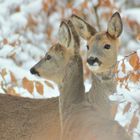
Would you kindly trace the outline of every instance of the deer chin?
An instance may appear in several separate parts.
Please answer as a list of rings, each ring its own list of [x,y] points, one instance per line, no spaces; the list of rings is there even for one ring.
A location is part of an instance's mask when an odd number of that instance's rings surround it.
[[[99,70],[100,66],[100,64],[96,62],[92,65],[90,65],[87,63],[88,68],[92,71],[95,72]]]

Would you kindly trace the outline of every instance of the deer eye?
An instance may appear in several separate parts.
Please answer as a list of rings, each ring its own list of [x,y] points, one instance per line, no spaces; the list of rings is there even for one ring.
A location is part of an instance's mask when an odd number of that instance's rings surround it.
[[[89,45],[85,46],[87,47],[87,50],[89,50]]]
[[[50,60],[51,59],[51,55],[47,54],[45,58],[45,60]]]
[[[105,45],[104,46],[105,49],[110,49],[112,47],[108,44],[107,44]]]

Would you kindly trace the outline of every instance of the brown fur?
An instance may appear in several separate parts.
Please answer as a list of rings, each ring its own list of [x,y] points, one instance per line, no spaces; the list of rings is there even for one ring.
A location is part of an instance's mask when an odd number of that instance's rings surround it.
[[[87,95],[88,100],[90,104],[92,104],[95,109],[95,113],[99,114],[98,118],[94,118],[97,122],[99,118],[99,122],[97,123],[98,127],[94,126],[93,129],[94,131],[98,130],[96,134],[105,132],[107,134],[103,135],[101,134],[100,139],[98,136],[97,140],[105,140],[109,139],[113,140],[117,139],[122,140],[127,139],[125,140],[130,139],[124,131],[119,124],[112,119],[110,113],[111,107],[111,103],[109,100],[108,96],[116,92],[116,83],[114,79],[114,76],[112,72],[117,60],[117,55],[118,45],[119,43],[118,38],[120,35],[122,31],[122,24],[121,19],[119,13],[115,13],[110,20],[108,24],[108,28],[107,31],[98,33],[93,27],[80,18],[79,18],[75,15],[71,16],[71,20],[74,24],[76,28],[76,29],[80,36],[87,40],[87,43],[89,47],[88,53],[87,54],[88,58],[96,58],[101,63],[97,65],[97,67],[93,65],[88,63],[89,68],[92,72],[92,86],[90,90]],[[105,49],[104,47],[106,44],[112,46],[108,49]],[[102,122],[101,118],[99,117],[107,118]],[[123,133],[118,134],[118,131],[123,131]],[[117,128],[117,131],[111,131],[115,129],[113,128]],[[112,133],[107,133],[110,131]],[[81,27],[82,24],[82,29]],[[92,33],[90,32],[93,31]]]
[[[87,94],[88,96],[86,99],[86,95],[84,92],[82,62],[81,57],[77,54],[73,54],[74,50],[70,51],[65,51],[66,56],[62,56],[63,53],[55,53],[55,51],[49,51],[47,55],[51,55],[53,62],[48,60],[48,61],[44,58],[36,65],[33,67],[38,71],[41,76],[46,77],[58,83],[61,93],[59,104],[61,125],[62,131],[61,136],[62,140],[119,140],[129,140],[129,138],[122,128],[114,121],[107,118],[104,110],[103,114],[98,110],[104,109],[103,106],[97,106],[94,104],[99,102],[103,103],[102,105],[106,104],[104,96],[104,93],[108,93],[108,91],[100,92],[107,85],[105,84],[101,85],[100,89],[99,86],[102,82],[101,79],[103,80],[111,77],[104,73],[103,75],[99,73],[98,77],[94,77],[93,75],[93,81],[99,83],[94,85],[92,91]],[[60,127],[58,111],[58,98],[54,99],[54,105],[51,100],[40,100],[24,99],[15,97],[12,100],[10,96],[9,101],[11,108],[7,106],[7,110],[3,107],[1,112],[5,112],[5,109],[8,114],[5,116],[12,115],[14,118],[7,120],[11,124],[8,123],[3,130],[7,130],[7,126],[11,127],[12,122],[15,122],[15,124],[22,124],[13,126],[13,136],[10,132],[11,138],[7,134],[12,129],[8,129],[8,132],[3,134],[2,140],[8,140],[9,138],[15,140],[24,140],[22,139],[30,140],[34,139],[35,140],[58,140],[60,132],[59,126]],[[88,97],[90,96],[92,100],[93,98],[94,100],[93,91],[96,92],[95,96],[95,100],[91,101]],[[62,45],[55,45],[63,47],[66,42]],[[63,27],[67,29],[66,23]],[[70,40],[71,47],[73,46]],[[16,100],[15,104],[12,103]],[[24,120],[25,117],[25,122],[20,120]],[[47,102],[49,103],[47,108]],[[2,123],[6,121],[2,120]],[[1,103],[4,105],[5,102]],[[99,78],[100,79],[94,79],[95,78]],[[2,126],[0,128],[3,128],[3,124]],[[112,91],[109,91],[110,94]],[[63,51],[66,49],[62,49]],[[112,90],[114,91],[114,87]],[[103,97],[99,95],[103,95]],[[28,105],[30,106],[28,109]],[[13,119],[18,118],[15,120]],[[104,117],[103,115],[105,113]]]
[[[8,95],[4,95],[0,94],[0,140],[59,140],[60,130],[59,120],[58,101],[58,97],[49,99],[33,99],[17,97],[12,96]]]
[[[106,113],[104,117],[101,108],[98,108],[95,104],[94,105],[95,101],[94,99],[92,103],[88,98],[85,97],[85,91],[84,93],[83,78],[82,61],[79,55],[75,55],[73,54],[68,60],[64,70],[64,78],[62,84],[59,85],[60,91],[61,91],[59,105],[61,124],[61,139],[64,140],[91,140],[95,139],[100,140],[119,140],[117,139],[124,140],[129,140],[129,138],[122,128],[118,125],[118,123],[114,121],[109,119],[106,115]],[[97,94],[100,94],[100,90],[97,84],[93,83],[97,86],[97,90],[95,88],[94,91],[95,92],[97,91]],[[48,72],[47,69],[45,73],[38,73],[42,76],[45,77]],[[92,97],[93,99],[93,93],[89,92],[87,95]],[[99,98],[99,102],[101,101],[103,104],[104,99]],[[103,95],[104,97],[104,92],[102,92]],[[73,44],[74,48],[75,44]],[[114,128],[118,128],[117,130]],[[70,29],[73,30],[73,28]],[[109,91],[112,92],[114,91]],[[109,108],[104,108],[107,109]]]

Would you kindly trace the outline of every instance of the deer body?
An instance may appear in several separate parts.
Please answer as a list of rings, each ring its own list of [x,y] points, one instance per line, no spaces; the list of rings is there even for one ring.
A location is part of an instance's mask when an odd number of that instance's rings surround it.
[[[62,39],[61,42],[65,46],[71,46],[75,48],[73,52],[69,58],[66,65],[65,66],[63,79],[58,80],[62,82],[59,85],[60,90],[59,105],[61,128],[61,140],[116,140],[129,140],[129,138],[121,126],[116,122],[101,114],[101,108],[96,107],[94,103],[93,92],[89,92],[88,94],[93,100],[91,101],[87,98],[86,97],[83,84],[83,70],[82,61],[78,51],[79,47],[79,40],[77,36],[77,34],[71,22],[70,21],[68,22],[69,28],[66,23],[61,24],[60,33],[63,33],[63,36],[59,35],[60,39]],[[45,72],[42,72],[40,64],[37,64],[34,68],[36,72],[34,73],[39,73],[40,76],[47,77],[48,73],[47,69],[47,63],[46,66]],[[93,83],[96,85],[92,90],[98,92],[97,94],[100,94],[101,88],[99,90],[100,81],[95,79],[95,80],[97,83]],[[98,96],[98,99],[106,104],[107,103],[103,101],[101,97],[96,95],[96,99]],[[103,68],[106,68],[105,71],[109,69],[106,65],[103,65]],[[116,59],[117,55],[113,55],[113,60]],[[64,48],[61,45],[57,45],[61,48]],[[106,84],[102,84],[102,87],[106,86]],[[105,92],[102,92],[102,93],[104,97]],[[115,48],[112,52],[116,52]],[[110,65],[111,61],[109,64],[109,68],[111,66]],[[104,109],[108,109],[108,106]],[[49,61],[48,63],[48,68],[49,66]],[[100,72],[105,72],[101,70]],[[111,90],[114,91],[114,88]],[[71,35],[71,37],[67,36]],[[100,51],[98,52],[102,54]],[[96,78],[98,77],[94,77],[92,78]],[[97,90],[95,87],[97,86]],[[99,85],[97,84],[99,82]],[[72,42],[71,40],[72,37]],[[72,44],[70,45],[67,44]]]
[[[0,139],[3,140],[59,140],[60,130],[60,123],[58,107],[59,107],[58,101],[58,97],[53,98],[49,99],[33,99],[17,97],[12,96],[8,95],[4,95],[0,94]]]
[[[64,78],[63,89],[61,93],[63,96],[60,95],[60,102],[62,111],[60,112],[62,116],[62,135],[61,139],[64,140],[115,140],[129,140],[129,138],[125,132],[125,130],[116,122],[107,118],[107,117],[100,114],[102,113],[98,111],[98,109],[93,103],[86,100],[85,95],[84,88],[82,84],[83,82],[82,73],[82,60],[79,59],[79,62],[75,58],[71,64],[70,62],[70,67],[68,64],[68,69],[66,72],[66,77]],[[75,79],[79,79],[76,81],[75,83]],[[78,65],[78,63],[81,63],[81,64]],[[68,82],[67,78],[68,79],[70,80]]]
[[[107,31],[98,33],[94,28],[85,21],[79,17],[75,15],[72,15],[71,20],[75,26],[76,29],[80,36],[87,40],[87,47],[88,51],[87,56],[87,64],[89,68],[92,72],[92,86],[90,90],[87,95],[87,99],[90,104],[93,105],[94,110],[92,115],[94,116],[96,111],[96,116],[98,113],[98,118],[97,116],[93,119],[91,118],[92,129],[94,134],[95,134],[95,138],[91,138],[93,139],[102,140],[129,140],[131,139],[119,124],[111,118],[111,103],[109,100],[109,95],[113,94],[116,90],[116,83],[114,79],[113,69],[117,61],[117,49],[119,42],[118,38],[120,35],[122,31],[122,23],[120,15],[116,12],[111,18],[108,24]],[[97,121],[97,126],[96,124]]]

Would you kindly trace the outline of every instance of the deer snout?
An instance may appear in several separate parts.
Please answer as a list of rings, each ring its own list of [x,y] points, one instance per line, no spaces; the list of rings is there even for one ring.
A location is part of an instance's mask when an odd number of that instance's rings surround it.
[[[40,76],[39,72],[33,67],[30,69],[30,71],[32,74],[36,74],[36,75]]]
[[[92,66],[96,63],[99,65],[101,65],[102,62],[96,57],[91,57],[93,56],[90,57],[87,59],[87,63]]]
[[[90,57],[87,59],[87,63],[90,65],[93,65],[95,60],[95,58],[94,57]]]

